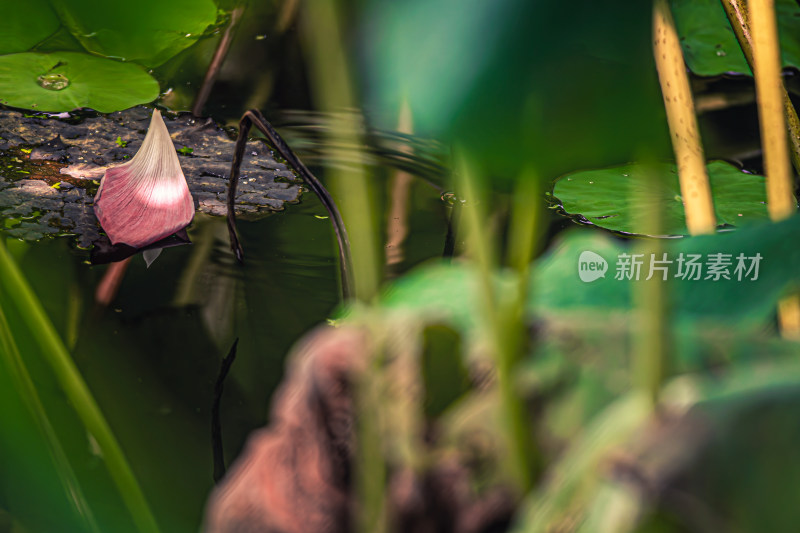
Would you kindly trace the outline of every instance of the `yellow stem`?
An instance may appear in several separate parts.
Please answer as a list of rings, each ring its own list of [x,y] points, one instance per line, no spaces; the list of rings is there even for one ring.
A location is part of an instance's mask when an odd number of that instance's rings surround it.
[[[690,88],[680,44],[667,0],[656,0],[653,15],[654,49],[656,64],[666,110],[673,148],[677,163],[682,197],[684,203],[687,228],[691,234],[715,233],[716,220],[708,177]]]
[[[744,0],[723,0],[722,3],[732,28],[750,68],[754,71],[753,49],[749,18]],[[800,173],[800,120],[786,89],[781,85],[784,112],[788,125],[788,130],[791,147],[791,153],[792,163],[796,172]]]
[[[765,172],[766,177],[768,210],[771,218],[776,221],[786,219],[796,212],[796,202],[793,195],[792,175],[789,160],[789,151],[783,107],[784,99],[784,89],[781,77],[780,54],[774,5],[774,0],[749,0],[749,11],[756,89]],[[781,301],[778,310],[778,314],[781,331],[784,337],[800,338],[800,297],[795,294]]]

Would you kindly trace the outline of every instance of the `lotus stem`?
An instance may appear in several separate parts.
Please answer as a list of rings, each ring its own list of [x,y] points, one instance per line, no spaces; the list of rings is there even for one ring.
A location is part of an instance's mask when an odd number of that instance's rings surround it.
[[[198,92],[192,107],[192,114],[197,117],[201,115],[226,56],[233,40],[233,36],[244,11],[244,6],[238,6],[232,10],[229,23],[226,28],[218,44],[199,91]]]
[[[671,342],[668,310],[669,280],[656,275],[649,279],[643,279],[635,284],[633,297],[636,313],[635,327],[632,332],[633,351],[631,364],[633,380],[636,385],[646,396],[654,407],[659,403],[662,385],[667,372]],[[644,232],[649,235],[663,235],[664,215],[662,207],[658,206],[654,209],[639,208],[639,216]],[[639,252],[652,260],[662,258],[664,253],[664,239],[642,239],[636,246]],[[649,183],[643,191],[658,187],[659,176],[655,170],[655,165],[647,164],[654,160],[650,158],[645,160],[645,170],[642,179]],[[636,205],[645,205],[645,193],[641,193],[642,197],[633,197]]]
[[[716,219],[703,149],[701,143],[690,86],[674,21],[667,0],[656,0],[653,15],[654,51],[659,80],[665,105],[674,154],[677,162],[681,193],[685,208],[686,225],[691,235],[714,233],[716,229]]]
[[[767,201],[770,217],[775,221],[780,221],[793,215],[797,208],[794,196],[784,113],[784,90],[781,76],[780,53],[774,4],[774,0],[750,0],[749,5],[750,26],[752,37],[753,68],[755,79],[764,164],[767,188]],[[800,296],[793,294],[779,302],[778,311],[779,326],[784,337],[800,338]]]
[[[213,465],[213,478],[216,484],[224,477],[226,471],[223,443],[221,418],[220,409],[224,385],[225,380],[236,357],[239,338],[236,338],[227,355],[223,358],[217,378],[214,387],[211,415],[211,434]]]
[[[742,0],[722,0],[722,4],[735,35],[751,70],[755,71],[754,65],[753,46],[749,19],[746,7]],[[781,88],[783,108],[787,123],[791,148],[790,155],[795,171],[800,175],[800,121],[796,110],[783,84],[781,84]]]
[[[328,140],[331,160],[335,160],[337,146],[363,146],[355,115],[346,111],[355,107],[357,102],[341,27],[342,5],[341,0],[312,0],[303,3],[299,16],[299,24],[308,61],[312,97],[319,110],[334,114]],[[356,153],[347,169],[329,167],[328,180],[339,203],[352,246],[353,300],[370,305],[377,299],[383,270],[380,263],[383,258],[378,246],[379,234],[372,187],[360,155]],[[358,416],[357,439],[360,452],[353,476],[358,505],[354,530],[372,533],[380,533],[390,530],[385,516],[388,502],[386,487],[387,469],[380,451],[383,447],[378,416],[381,405],[366,405],[371,397],[370,383],[359,383],[356,388],[358,403]],[[381,355],[373,350],[370,367],[375,372],[381,372],[376,363]]]
[[[783,111],[783,86],[781,78],[780,56],[774,7],[774,0],[751,0],[749,4],[753,43],[754,72],[759,113],[765,173],[767,180],[767,194],[769,213],[773,220],[783,220],[796,212],[796,204],[792,190],[792,178],[789,163],[789,153],[786,135],[786,123]]]

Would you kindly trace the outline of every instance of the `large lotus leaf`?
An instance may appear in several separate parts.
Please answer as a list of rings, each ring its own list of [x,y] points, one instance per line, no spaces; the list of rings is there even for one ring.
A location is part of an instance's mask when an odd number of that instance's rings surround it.
[[[643,233],[636,213],[653,209],[661,209],[665,216],[663,234],[686,235],[685,212],[675,165],[662,164],[651,167],[631,164],[612,168],[576,172],[560,178],[555,184],[553,194],[568,214],[579,215],[593,224],[612,230],[635,234]],[[714,161],[707,165],[718,225],[738,226],[748,222],[767,219],[765,177],[747,173],[726,162]],[[645,180],[644,175],[647,171],[657,173],[658,180]],[[660,187],[653,187],[652,182],[657,182]],[[635,205],[629,198],[637,199]]]
[[[27,0],[23,2],[13,2],[6,0],[0,2],[0,11],[2,15],[0,19],[0,54],[6,54],[26,51],[58,30],[60,23],[55,13],[47,0]]]
[[[406,100],[412,109],[417,133],[431,132],[456,142],[490,175],[517,177],[521,168],[534,164],[542,175],[553,176],[577,167],[602,165],[632,158],[642,146],[665,140],[662,103],[658,94],[650,35],[652,6],[647,2],[577,0],[570,2],[518,0],[414,0],[401,2],[373,1],[363,49],[369,78],[368,90],[372,104],[391,118],[402,100]]]
[[[62,112],[84,107],[89,107],[101,112],[113,112],[154,100],[159,94],[159,83],[138,66],[75,52],[49,53],[51,54],[25,53],[0,56],[0,102],[6,105],[40,111]]]
[[[751,74],[750,70],[727,18],[720,0],[672,0],[671,3],[686,62],[691,71],[701,76],[712,76],[729,72]],[[800,68],[800,7],[795,0],[776,0],[775,4],[777,13],[783,66]]]
[[[156,67],[198,40],[209,26],[216,22],[217,10],[213,0],[170,0],[166,2],[155,0],[147,0],[108,2],[98,2],[94,0],[51,0],[64,24],[88,51],[99,55],[137,62],[149,67]]]

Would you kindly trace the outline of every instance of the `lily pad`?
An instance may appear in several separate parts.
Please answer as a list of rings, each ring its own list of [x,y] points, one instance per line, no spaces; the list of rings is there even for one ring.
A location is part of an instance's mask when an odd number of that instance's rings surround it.
[[[32,0],[21,2],[15,2],[11,5],[4,3],[2,9],[2,17],[0,17],[0,54],[8,54],[26,51],[58,30],[60,23],[58,18],[47,0]]]
[[[140,63],[148,67],[158,66],[184,49],[195,43],[211,25],[216,22],[217,8],[212,0],[171,0],[167,2],[156,0],[121,1],[115,2],[97,2],[93,0],[53,0],[52,3],[65,25],[73,35],[91,53]]]
[[[0,102],[10,106],[52,112],[62,112],[84,107],[89,107],[101,112],[113,112],[154,100],[159,94],[159,83],[137,65],[124,63],[75,52],[46,53],[25,53],[0,56]]]
[[[672,235],[688,235],[685,220],[684,207],[675,165],[661,164],[651,168],[659,173],[661,187],[654,189],[645,189],[644,166],[631,164],[612,168],[576,172],[560,178],[555,184],[553,193],[567,214],[580,216],[582,220],[610,230],[633,234],[641,234],[636,216],[637,210],[661,208],[665,214],[664,233]],[[717,222],[720,226],[738,226],[752,221],[768,219],[766,204],[765,177],[747,173],[724,161],[713,161],[706,165],[714,199]],[[628,198],[640,198],[644,204],[634,205]]]
[[[703,76],[712,76],[730,72],[751,75],[751,71],[739,46],[720,0],[672,0],[671,4],[686,63],[693,73]],[[776,0],[775,4],[778,21],[783,66],[800,68],[800,7],[795,0]]]

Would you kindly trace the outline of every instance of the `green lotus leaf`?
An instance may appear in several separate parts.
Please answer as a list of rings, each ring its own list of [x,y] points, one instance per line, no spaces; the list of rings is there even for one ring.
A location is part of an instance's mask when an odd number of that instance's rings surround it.
[[[91,53],[136,62],[149,67],[156,67],[198,40],[209,26],[216,22],[217,8],[212,0],[171,0],[167,2],[156,0],[146,0],[111,2],[98,2],[94,0],[53,0],[52,3],[64,24],[78,41]]]
[[[652,181],[643,179],[645,167],[636,163],[612,168],[576,172],[560,178],[554,186],[553,194],[560,203],[566,213],[581,216],[593,224],[611,230],[634,234],[643,234],[636,213],[647,209],[661,208],[665,216],[664,233],[672,235],[688,235],[685,221],[684,208],[675,165],[661,164],[651,168],[659,174],[661,187],[655,188],[645,188]],[[718,225],[739,226],[750,221],[767,219],[765,177],[744,172],[724,161],[712,161],[707,166],[714,202]],[[627,198],[641,198],[639,206],[629,202]]]
[[[10,106],[50,112],[61,112],[83,107],[89,107],[101,112],[111,112],[129,108],[135,105],[150,102],[159,96],[159,83],[137,65],[96,57],[84,53],[62,52],[46,54],[25,53],[0,56],[0,102]]]
[[[687,65],[693,73],[704,76],[712,76],[729,72],[751,74],[750,70],[730,25],[720,0],[671,0],[676,25]],[[776,0],[775,4],[777,13],[783,66],[800,68],[800,7],[795,0]]]
[[[60,23],[55,13],[51,8],[47,0],[27,0],[23,2],[14,2],[12,6],[7,2],[2,2],[2,17],[0,17],[0,54],[6,54],[26,51],[58,30]]]

